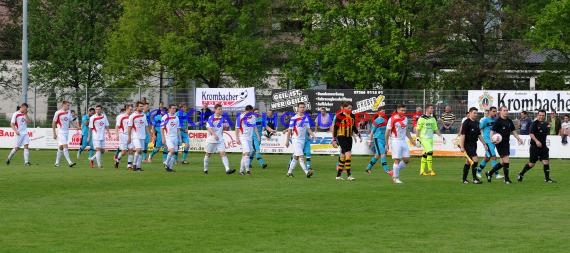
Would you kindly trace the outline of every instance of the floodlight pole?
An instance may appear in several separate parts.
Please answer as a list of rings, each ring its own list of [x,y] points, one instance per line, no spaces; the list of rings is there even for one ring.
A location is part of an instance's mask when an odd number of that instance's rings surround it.
[[[22,29],[23,33],[22,40],[22,103],[27,103],[28,97],[28,40],[28,35],[27,31],[28,21],[28,0],[23,0],[23,16]]]

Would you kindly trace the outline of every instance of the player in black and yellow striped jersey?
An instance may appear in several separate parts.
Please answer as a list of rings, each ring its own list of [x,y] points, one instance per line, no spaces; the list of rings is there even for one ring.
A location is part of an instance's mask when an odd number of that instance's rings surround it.
[[[342,175],[343,170],[347,170],[347,180],[351,181],[355,179],[351,174],[351,152],[353,140],[351,136],[357,135],[361,143],[362,140],[357,128],[354,114],[352,114],[352,105],[348,102],[344,102],[341,107],[341,110],[337,113],[333,128],[333,139],[332,144],[335,148],[339,146],[341,147],[341,151],[338,162],[336,180],[343,180]]]

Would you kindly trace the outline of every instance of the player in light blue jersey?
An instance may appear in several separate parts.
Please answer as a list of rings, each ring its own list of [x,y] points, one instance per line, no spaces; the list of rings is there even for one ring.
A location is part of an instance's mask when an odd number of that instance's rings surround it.
[[[488,145],[489,149],[486,152],[484,160],[480,164],[477,172],[477,176],[479,179],[482,178],[481,172],[483,171],[487,163],[490,159],[493,167],[497,164],[496,158],[495,145],[491,140],[490,132],[497,118],[497,108],[493,106],[489,110],[488,115],[484,117],[480,120],[480,127],[484,141]],[[504,177],[497,172],[495,178],[500,179]]]
[[[187,158],[189,150],[189,145],[188,124],[188,120],[190,116],[191,115],[186,115],[189,113],[185,104],[180,102],[179,107],[179,111],[176,112],[176,116],[179,117],[180,123],[180,132],[181,140],[178,142],[183,145],[182,163],[184,164],[188,164]],[[175,159],[177,159],[177,154],[179,153],[175,153]]]
[[[80,156],[87,146],[89,146],[89,154],[88,152],[89,157],[93,157],[95,151],[93,147],[93,144],[92,139],[88,141],[87,142],[89,130],[89,119],[94,113],[95,115],[95,109],[93,108],[89,108],[88,113],[82,116],[81,124],[82,128],[81,146],[80,147],[77,154],[77,158],[78,160]]]
[[[376,117],[373,122],[370,136],[373,138],[371,143],[375,150],[375,155],[371,159],[365,171],[370,174],[373,167],[377,162],[379,157],[385,173],[390,174],[389,167],[387,163],[385,145],[386,147],[385,138],[385,134],[387,122],[387,116],[383,107],[378,107],[378,113],[372,117]]]
[[[161,161],[165,162],[167,158],[168,153],[168,149],[164,148],[163,149],[162,140],[162,135],[161,133],[163,124],[162,120],[163,116],[167,114],[168,110],[168,108],[164,107],[162,108],[161,108],[160,112],[154,112],[151,114],[155,115],[153,120],[152,123],[154,130],[155,135],[156,137],[154,146],[150,156],[148,159],[148,162],[151,162],[151,159],[157,154],[160,149],[162,149],[163,155],[163,160]]]
[[[254,115],[256,115],[256,130],[259,134],[259,138],[258,140],[258,135],[254,134],[252,135],[253,141],[253,150],[250,154],[250,158],[249,156],[250,162],[249,167],[251,170],[252,166],[252,161],[254,157],[256,158],[259,164],[262,168],[262,169],[266,169],[267,165],[261,155],[261,138],[264,127],[263,120],[260,113],[258,108],[254,108]]]

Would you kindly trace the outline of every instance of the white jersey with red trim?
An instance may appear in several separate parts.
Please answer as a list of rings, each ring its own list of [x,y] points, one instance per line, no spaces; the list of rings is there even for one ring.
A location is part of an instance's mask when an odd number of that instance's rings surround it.
[[[389,119],[385,130],[390,132],[390,138],[393,140],[405,140],[408,121],[407,117],[403,115],[399,115],[398,114],[394,115]]]
[[[214,143],[212,144],[218,143],[222,143],[223,141],[223,129],[224,127],[222,123],[223,121],[223,117],[221,116],[217,117],[215,114],[210,116],[207,123],[207,128],[211,128],[214,131],[215,135],[211,135],[208,131],[208,136],[206,140],[207,143]],[[216,135],[218,138],[218,140],[215,139]]]
[[[237,118],[241,121],[237,122],[236,126],[240,132],[240,138],[246,138],[244,139],[252,138],[256,127],[256,118],[254,114],[252,113],[246,113]]]
[[[53,120],[56,124],[57,129],[58,127],[58,132],[63,134],[67,134],[69,131],[70,124],[72,120],[72,116],[71,111],[69,111],[59,110],[55,112]]]
[[[126,135],[128,134],[129,115],[130,114],[125,113],[121,113],[123,114],[118,115],[116,119],[116,126],[119,130],[120,133]]]
[[[306,120],[304,115],[295,115],[290,119],[289,126],[289,130],[291,130],[291,133],[292,139],[297,140],[306,140],[307,136],[308,128],[309,130],[310,125],[308,120]]]
[[[109,123],[106,116],[107,115],[101,114],[103,115],[95,115],[97,114],[90,116],[89,127],[92,132],[92,140],[95,141],[101,141],[105,140],[105,131],[107,127],[108,129]]]
[[[144,113],[134,112],[129,117],[128,127],[132,127],[131,134],[133,139],[145,139],[146,137],[146,129],[148,125],[147,118]]]
[[[12,115],[11,122],[13,125],[14,123],[16,127],[18,132],[21,134],[27,134],[27,127],[26,114],[22,113],[19,110]]]
[[[180,127],[180,123],[179,119],[176,115],[172,115],[166,114],[162,117],[161,121],[162,129],[165,131],[166,137],[178,139],[178,130]]]

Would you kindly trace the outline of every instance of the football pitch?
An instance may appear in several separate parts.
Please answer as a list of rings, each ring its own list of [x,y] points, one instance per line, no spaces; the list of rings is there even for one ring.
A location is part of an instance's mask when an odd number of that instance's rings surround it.
[[[542,165],[538,165],[527,174],[523,183],[516,182],[516,175],[526,161],[519,159],[511,161],[511,177],[515,184],[507,185],[498,180],[480,185],[463,185],[461,181],[463,158],[434,158],[434,167],[439,175],[432,177],[418,176],[419,159],[415,158],[402,172],[403,185],[396,185],[376,166],[373,174],[368,175],[364,171],[370,157],[358,156],[353,158],[353,175],[357,181],[335,181],[335,156],[313,156],[314,178],[306,179],[299,166],[294,170],[295,178],[285,177],[289,155],[263,155],[270,167],[263,171],[255,161],[252,176],[225,175],[219,155],[211,158],[209,176],[202,173],[203,153],[189,153],[189,165],[177,165],[175,173],[165,173],[158,154],[152,164],[143,164],[144,172],[127,172],[123,162],[122,169],[114,169],[111,152],[104,155],[104,169],[90,169],[85,154],[75,168],[64,166],[54,168],[55,151],[31,151],[32,166],[24,167],[20,150],[9,167],[3,162],[9,150],[0,151],[0,252],[568,252],[570,220],[570,177],[567,160],[551,160],[552,178],[559,183],[544,184]],[[240,156],[230,155],[230,167],[238,169]]]

